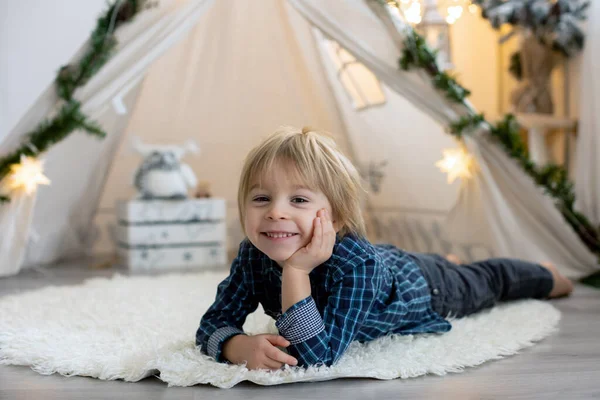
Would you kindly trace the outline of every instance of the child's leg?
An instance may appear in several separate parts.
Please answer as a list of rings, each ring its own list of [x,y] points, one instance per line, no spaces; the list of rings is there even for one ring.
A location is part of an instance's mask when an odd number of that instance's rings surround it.
[[[558,287],[555,282],[562,282],[562,277],[554,267],[555,274],[549,267],[520,260],[504,258],[495,258],[464,265],[456,269],[466,283],[466,302],[464,310],[465,315],[471,314],[494,305],[498,302],[532,298],[540,299],[555,295],[554,289]]]
[[[470,264],[457,265],[440,256],[410,253],[417,259],[430,288],[432,299],[432,308],[444,317],[451,316],[459,318],[493,306],[498,302],[528,298],[540,298],[553,297],[570,293],[572,286],[569,280],[560,274],[551,264],[541,265],[514,259],[500,258],[486,260]]]

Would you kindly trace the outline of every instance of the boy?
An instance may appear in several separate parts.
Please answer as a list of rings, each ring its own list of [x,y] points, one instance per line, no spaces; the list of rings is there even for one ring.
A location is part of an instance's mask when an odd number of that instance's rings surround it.
[[[242,171],[238,195],[240,220],[247,237],[241,244],[228,277],[219,285],[215,302],[204,315],[196,335],[196,343],[203,352],[222,362],[243,363],[250,369],[280,369],[284,364],[305,366],[320,364],[331,365],[339,359],[352,341],[369,341],[388,334],[442,333],[452,329],[445,316],[461,317],[492,306],[498,301],[525,298],[542,298],[566,295],[572,290],[572,284],[549,263],[544,266],[511,259],[495,259],[459,266],[439,256],[407,252],[390,245],[373,245],[367,241],[364,223],[360,208],[361,186],[359,175],[353,165],[339,150],[331,138],[308,129],[286,127],[277,131],[249,153]],[[247,315],[257,308],[260,302],[266,314],[275,319],[280,335],[245,335],[241,328]]]

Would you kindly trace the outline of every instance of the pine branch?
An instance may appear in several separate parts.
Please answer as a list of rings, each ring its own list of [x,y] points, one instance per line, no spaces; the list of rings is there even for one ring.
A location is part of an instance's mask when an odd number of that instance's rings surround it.
[[[470,92],[459,84],[456,79],[445,72],[442,72],[438,66],[436,60],[437,53],[428,46],[424,38],[412,29],[412,34],[405,39],[405,45],[402,52],[402,56],[399,62],[399,67],[406,71],[412,67],[423,68],[433,79],[434,86],[445,93],[450,100],[456,103],[462,103],[466,97],[470,96]]]
[[[72,131],[82,126],[82,121],[85,119],[80,111],[80,103],[73,100],[68,103],[64,104],[55,117],[51,119],[46,119],[33,131],[26,136],[30,139],[19,148],[0,160],[0,180],[6,176],[10,169],[10,165],[19,163],[21,155],[30,156],[34,156],[40,153],[47,151],[51,146],[67,137]]]
[[[464,132],[472,129],[480,125],[485,119],[483,114],[479,114],[475,115],[467,115],[463,116],[457,121],[451,123],[449,127],[449,132],[455,136],[460,138]]]
[[[98,19],[96,27],[91,35],[88,48],[76,66],[70,65],[63,66],[60,70],[56,80],[58,96],[68,102],[71,98],[75,89],[86,84],[92,76],[94,76],[111,57],[116,47],[117,42],[114,36],[115,29],[120,25],[132,19],[135,14],[139,11],[143,3],[138,0],[128,0],[124,2],[115,1],[104,14]]]
[[[553,164],[548,164],[539,168],[531,161],[525,149],[525,145],[519,133],[520,128],[514,116],[509,114],[497,126],[492,128],[491,133],[504,147],[508,155],[517,160],[523,169],[548,195],[554,199],[557,207],[565,219],[578,235],[585,245],[593,252],[600,257],[600,230],[595,229],[584,215],[574,210],[575,196],[573,183],[569,181],[567,171],[561,166]]]
[[[546,194],[553,198],[556,206],[565,219],[578,235],[584,244],[594,253],[600,257],[600,229],[595,229],[586,217],[574,210],[575,197],[573,185],[568,179],[568,174],[563,167],[551,164],[538,168],[530,158],[520,133],[520,127],[514,116],[509,114],[495,126],[486,121],[483,115],[470,112],[449,125],[449,132],[459,138],[465,133],[482,124],[486,124],[490,129],[490,133],[503,147],[506,153],[518,163],[537,185],[541,186]],[[423,69],[430,77],[434,86],[445,94],[452,102],[464,105],[469,110],[465,98],[470,92],[463,87],[452,77],[440,71],[435,61],[435,54],[427,45],[422,37],[413,30],[405,39],[402,57],[399,61],[400,67],[404,70],[415,68]]]

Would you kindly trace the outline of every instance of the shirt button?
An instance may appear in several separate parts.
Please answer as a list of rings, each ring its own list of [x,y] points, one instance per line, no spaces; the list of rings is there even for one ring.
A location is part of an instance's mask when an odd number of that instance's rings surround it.
[[[433,288],[433,293],[434,295],[438,295],[439,293],[439,291],[436,287],[434,290]]]

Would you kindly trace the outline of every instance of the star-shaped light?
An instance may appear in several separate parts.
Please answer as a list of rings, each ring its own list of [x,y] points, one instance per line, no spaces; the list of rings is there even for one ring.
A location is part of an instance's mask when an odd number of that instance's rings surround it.
[[[444,149],[443,152],[444,158],[434,164],[444,172],[448,173],[448,178],[447,180],[450,185],[456,178],[468,178],[472,177],[470,169],[473,163],[473,157],[461,148],[456,149]]]
[[[11,190],[24,190],[26,194],[31,195],[36,189],[39,184],[49,185],[50,181],[47,177],[43,175],[43,165],[44,161],[31,157],[21,155],[20,163],[11,165],[10,168],[10,174],[8,178],[8,188]]]

